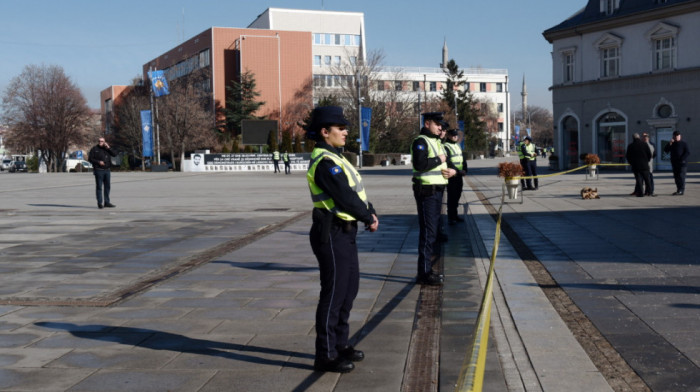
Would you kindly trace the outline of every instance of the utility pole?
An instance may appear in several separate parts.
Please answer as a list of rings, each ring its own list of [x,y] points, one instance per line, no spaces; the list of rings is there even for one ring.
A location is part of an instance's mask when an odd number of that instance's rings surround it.
[[[359,167],[362,168],[363,164],[363,153],[362,149],[363,149],[362,143],[363,139],[362,134],[362,107],[361,86],[361,77],[360,68],[358,64],[356,80],[357,78],[357,90],[358,102],[357,100],[358,108],[358,130],[360,142],[359,149]]]

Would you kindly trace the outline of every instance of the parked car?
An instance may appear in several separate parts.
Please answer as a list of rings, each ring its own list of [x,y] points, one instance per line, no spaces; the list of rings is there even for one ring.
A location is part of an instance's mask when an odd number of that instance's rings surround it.
[[[78,171],[77,169],[78,165],[82,165],[82,171],[92,171],[93,167],[91,163],[89,161],[76,159],[67,159],[65,162],[67,168],[69,172],[74,172]]]
[[[27,172],[27,166],[25,162],[23,161],[13,161],[9,169],[9,172]]]
[[[12,163],[12,160],[10,159],[3,159],[1,164],[0,166],[0,170],[9,170],[10,167]]]

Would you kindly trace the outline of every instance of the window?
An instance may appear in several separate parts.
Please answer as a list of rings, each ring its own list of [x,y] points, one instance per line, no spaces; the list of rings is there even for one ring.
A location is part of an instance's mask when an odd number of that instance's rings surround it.
[[[321,87],[323,86],[323,82],[322,75],[313,75],[314,87]]]
[[[665,38],[654,40],[654,70],[662,70],[675,68],[675,41],[674,37],[669,37]]]
[[[574,81],[574,68],[575,64],[574,59],[574,52],[565,52],[563,55],[563,82],[565,83]]]
[[[668,118],[673,114],[673,110],[671,106],[669,105],[662,105],[658,107],[657,112],[658,117],[663,118]]]
[[[420,91],[420,82],[416,81],[413,81],[412,86],[413,91]]]
[[[601,77],[612,77],[619,76],[619,67],[620,61],[619,52],[619,48],[615,47],[611,48],[605,48],[601,49]]]
[[[313,65],[316,66],[321,66],[321,56],[319,55],[314,55],[313,58]]]
[[[384,90],[384,81],[380,80],[378,81],[377,82],[377,90],[382,91]]]
[[[332,34],[324,34],[324,40],[323,44],[327,45],[331,45],[332,44],[332,40],[331,38]]]
[[[342,65],[341,64],[341,57],[339,56],[334,56],[333,61],[333,65],[338,66]]]
[[[324,63],[326,66],[330,66],[331,64],[331,56],[324,56]]]
[[[199,67],[206,67],[210,65],[210,49],[206,49],[199,53]]]
[[[499,113],[503,113],[504,109],[504,107],[503,103],[498,103],[497,105],[497,109]]]
[[[347,46],[353,45],[352,44],[353,40],[352,35],[343,35],[343,44]]]
[[[468,82],[467,81],[464,85],[464,91],[466,92],[470,92],[470,83]]]
[[[429,89],[432,92],[437,91],[437,82],[430,82]]]
[[[597,152],[602,162],[624,163],[625,159],[626,143],[625,145],[626,123],[624,117],[617,113],[613,112],[608,112],[600,117],[597,122]]]
[[[620,0],[600,0],[600,12],[605,14],[606,15],[612,15],[619,7]]]
[[[402,91],[403,89],[402,85],[402,81],[395,81],[394,83],[394,87],[395,91]]]
[[[354,46],[360,46],[360,35],[355,35],[354,38]]]
[[[496,83],[496,92],[503,92],[503,83]]]
[[[322,34],[317,33],[313,33],[313,44],[319,45],[322,44]]]
[[[327,75],[325,76],[326,82],[326,87],[333,87],[334,85],[334,79],[333,75]]]
[[[340,44],[341,46],[341,35],[339,34],[334,34],[334,44],[339,46]]]
[[[353,66],[357,64],[357,57],[355,56],[350,56],[350,62],[352,66],[353,64]]]
[[[480,83],[480,92],[487,92],[487,84],[485,83]]]

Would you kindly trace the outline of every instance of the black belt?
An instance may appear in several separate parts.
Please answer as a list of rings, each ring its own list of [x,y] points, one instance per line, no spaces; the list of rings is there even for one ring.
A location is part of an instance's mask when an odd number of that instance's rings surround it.
[[[357,227],[357,225],[358,225],[356,220],[351,221],[347,221],[337,217],[338,216],[334,216],[332,221],[332,225],[338,227],[340,227],[344,232],[348,232]]]
[[[413,186],[415,191],[416,189],[425,190],[432,190],[433,192],[438,191],[444,191],[445,187],[445,185],[429,185],[413,183],[415,184]]]

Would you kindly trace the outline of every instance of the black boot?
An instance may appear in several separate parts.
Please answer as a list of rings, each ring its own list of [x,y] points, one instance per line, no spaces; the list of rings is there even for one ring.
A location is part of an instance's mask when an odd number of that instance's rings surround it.
[[[354,369],[354,364],[350,361],[339,356],[333,359],[316,359],[314,363],[314,368],[316,371],[327,372],[348,373]]]
[[[354,362],[358,362],[363,360],[365,356],[363,351],[357,350],[351,345],[343,346],[336,347],[340,357],[347,360]]]

